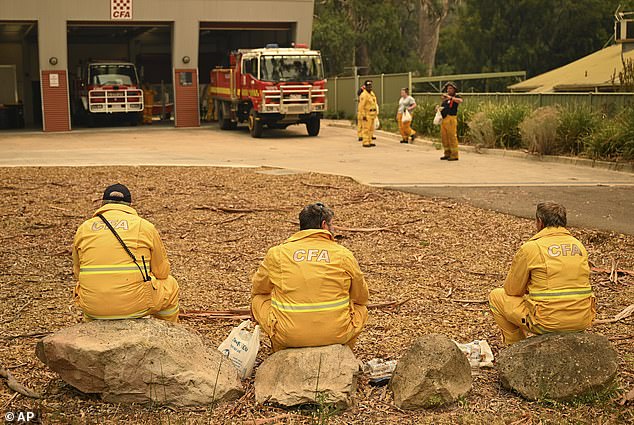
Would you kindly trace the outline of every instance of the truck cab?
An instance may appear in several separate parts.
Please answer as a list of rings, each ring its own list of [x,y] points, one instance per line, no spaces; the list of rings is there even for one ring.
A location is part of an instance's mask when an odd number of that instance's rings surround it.
[[[262,49],[239,50],[231,55],[231,68],[212,70],[210,92],[214,99],[214,104],[220,125],[222,129],[235,128],[239,122],[247,122],[252,136],[260,138],[264,126],[271,128],[284,128],[294,124],[305,124],[309,135],[314,136],[319,135],[320,121],[327,106],[325,80],[320,52],[301,46],[290,48],[280,48],[276,46],[268,46]]]

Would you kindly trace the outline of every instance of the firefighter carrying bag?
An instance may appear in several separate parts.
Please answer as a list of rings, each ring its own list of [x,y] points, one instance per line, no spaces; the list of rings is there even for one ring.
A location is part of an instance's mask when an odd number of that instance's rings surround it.
[[[260,347],[260,329],[259,325],[255,325],[253,332],[248,331],[246,327],[250,325],[251,321],[245,320],[239,325],[233,328],[230,334],[220,345],[218,349],[223,355],[229,359],[236,368],[241,379],[245,379],[251,376],[255,363],[256,358]]]
[[[143,269],[139,265],[135,256],[130,250],[113,227],[105,218],[102,214],[98,214],[98,216],[110,230],[133,261],[138,268],[142,275],[144,282],[148,282],[152,280],[147,270],[144,257],[142,255]]]

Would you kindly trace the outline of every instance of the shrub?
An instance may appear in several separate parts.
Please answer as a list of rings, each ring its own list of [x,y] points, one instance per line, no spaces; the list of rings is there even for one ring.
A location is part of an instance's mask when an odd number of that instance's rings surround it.
[[[529,113],[529,108],[524,105],[517,105],[505,103],[501,104],[488,104],[488,116],[491,118],[496,136],[496,146],[508,149],[515,149],[521,147],[521,137],[519,129],[519,125]]]
[[[603,119],[598,128],[584,140],[585,144],[585,152],[592,158],[596,159],[619,160],[617,159],[630,160],[634,159],[634,108],[625,108],[618,116],[613,119]]]
[[[470,142],[477,146],[491,148],[495,147],[496,137],[493,126],[492,120],[488,118],[485,112],[476,112],[468,122],[468,132],[467,137]]]
[[[519,124],[521,138],[524,146],[528,148],[529,152],[541,155],[548,155],[558,153],[558,149],[556,145],[557,139],[557,132],[559,125],[559,111],[557,107],[549,106],[536,109]]]
[[[440,137],[440,126],[433,125],[433,120],[436,113],[436,107],[438,104],[428,101],[426,102],[417,103],[417,107],[413,110],[413,117],[412,126],[419,134],[435,137]]]
[[[577,155],[581,153],[584,147],[584,142],[598,127],[600,123],[600,119],[598,115],[587,108],[573,108],[565,108],[560,110],[557,142],[558,148],[558,153],[565,154]]]

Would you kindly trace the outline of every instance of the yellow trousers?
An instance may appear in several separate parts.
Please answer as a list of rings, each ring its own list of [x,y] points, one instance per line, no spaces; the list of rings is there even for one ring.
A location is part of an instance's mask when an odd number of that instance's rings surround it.
[[[152,124],[153,110],[153,104],[151,103],[145,103],[143,113],[143,123],[146,124]]]
[[[396,119],[398,123],[399,127],[399,130],[403,141],[404,141],[408,140],[411,136],[416,134],[415,130],[411,128],[411,125],[412,121],[403,122],[402,119],[402,113],[398,113]]]
[[[153,278],[151,282],[143,282],[139,284],[152,286],[151,290],[151,305],[148,305],[148,300],[140,300],[140,303],[145,305],[146,311],[141,315],[121,316],[116,314],[117,307],[116,300],[104,300],[104,302],[112,304],[112,315],[107,317],[100,317],[91,315],[84,312],[84,318],[86,321],[97,320],[111,320],[137,318],[151,315],[156,318],[172,322],[178,322],[179,306],[179,286],[175,278],[170,275],[167,279],[159,280]],[[140,304],[139,307],[143,308]]]
[[[362,116],[359,112],[357,115],[357,136],[358,138],[362,138]]]
[[[253,297],[251,308],[252,316],[262,329],[270,338],[273,352],[288,348],[286,343],[275,330],[273,324],[275,320],[271,320],[271,295],[257,295]],[[367,307],[363,306],[355,306],[353,323],[357,323],[358,325],[354,325],[353,330],[349,340],[344,344],[353,349],[357,339],[368,319]],[[308,328],[305,332],[311,332]],[[310,314],[308,313],[300,313],[303,314]]]
[[[457,131],[457,116],[448,115],[443,118],[441,126],[441,138],[445,156],[451,158],[459,158]]]
[[[365,120],[361,117],[362,127],[362,131],[363,145],[368,146],[372,144],[372,139],[375,128],[375,124],[376,114],[370,115],[365,115]]]

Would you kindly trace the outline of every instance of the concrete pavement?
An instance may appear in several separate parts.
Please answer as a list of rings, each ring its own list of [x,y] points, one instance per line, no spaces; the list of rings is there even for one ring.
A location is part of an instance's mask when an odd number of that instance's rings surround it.
[[[570,224],[634,233],[632,208],[634,204],[634,174],[578,166],[467,152],[462,152],[460,161],[449,163],[439,160],[440,152],[429,144],[403,145],[391,137],[379,134],[376,148],[362,148],[353,129],[323,125],[319,138],[307,137],[304,126],[295,126],[285,130],[265,130],[263,139],[252,139],[244,126],[235,131],[220,131],[215,125],[196,129],[179,129],[160,127],[119,128],[80,130],[69,133],[46,134],[39,132],[0,132],[0,166],[178,165],[183,166],[265,166],[348,176],[364,184],[400,189],[428,195],[455,197],[483,207],[531,217],[534,210],[534,199],[559,199],[561,193],[569,193],[567,207],[571,212],[579,205],[589,209],[587,201],[593,200],[591,207],[596,213],[589,219]],[[507,195],[494,196],[484,188],[505,188]],[[522,195],[520,188],[531,188],[531,196]],[[605,196],[605,201],[595,202],[595,197]],[[614,195],[616,188],[619,194],[616,206]]]

